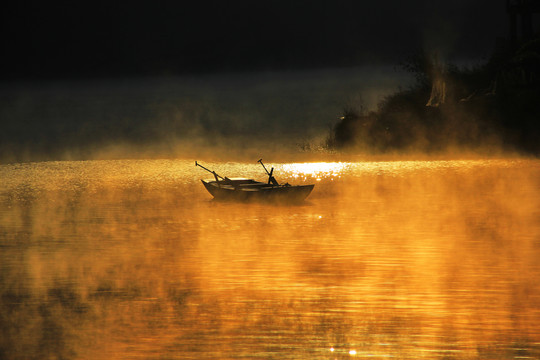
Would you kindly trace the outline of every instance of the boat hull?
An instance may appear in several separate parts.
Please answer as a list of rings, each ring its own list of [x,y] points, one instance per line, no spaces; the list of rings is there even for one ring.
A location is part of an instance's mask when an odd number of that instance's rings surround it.
[[[207,190],[215,199],[222,200],[251,201],[255,201],[259,200],[266,201],[289,202],[299,202],[304,201],[314,188],[314,185],[274,185],[257,182],[249,179],[244,179],[233,181],[209,181],[201,180]]]

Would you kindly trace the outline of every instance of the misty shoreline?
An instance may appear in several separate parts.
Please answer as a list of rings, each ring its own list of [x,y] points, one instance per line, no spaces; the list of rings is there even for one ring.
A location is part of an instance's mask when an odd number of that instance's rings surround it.
[[[119,79],[43,81],[37,82],[10,82],[0,84],[0,116],[3,120],[4,130],[0,136],[0,162],[16,162],[73,159],[148,157],[179,157],[223,151],[239,154],[250,152],[296,152],[302,143],[316,142],[326,136],[328,130],[337,120],[344,104],[374,107],[380,99],[410,80],[410,75],[387,66],[374,67],[250,73],[197,76],[149,77]]]
[[[426,151],[420,147],[399,146],[381,151],[374,146],[333,147],[328,145],[328,139],[346,120],[359,121],[381,111],[381,107],[414,91],[414,74],[389,66],[290,71],[278,71],[179,76],[41,81],[13,81],[0,84],[0,116],[3,120],[4,130],[0,136],[0,163],[68,160],[117,159],[206,159],[220,161],[250,161],[263,157],[278,161],[372,161],[536,157],[533,153],[495,141],[491,147],[450,145],[435,151]],[[429,95],[429,88],[425,86],[417,91],[414,108],[435,112],[445,108],[430,110],[423,106]],[[347,136],[355,136],[357,141],[364,141],[355,128],[345,129]],[[355,120],[342,116],[348,109],[359,110]],[[376,133],[367,143],[375,141]]]

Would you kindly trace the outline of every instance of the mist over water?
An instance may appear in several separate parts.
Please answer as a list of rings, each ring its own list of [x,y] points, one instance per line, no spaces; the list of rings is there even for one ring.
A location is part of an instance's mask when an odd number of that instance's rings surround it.
[[[218,153],[225,154],[224,160],[233,157],[251,160],[264,150],[288,152],[298,150],[300,144],[307,142],[319,142],[341,115],[344,106],[374,108],[383,96],[409,81],[408,76],[390,67],[365,67],[358,68],[281,72],[240,73],[220,75],[75,81],[48,81],[36,83],[13,82],[1,84],[0,111],[4,131],[0,135],[0,161],[9,162],[68,159],[93,159],[167,157],[199,157],[203,154],[216,157]]]
[[[333,359],[372,358],[483,359],[540,358],[540,262],[540,163],[536,160],[499,160],[347,162],[271,164],[280,182],[317,184],[305,204],[291,206],[213,202],[198,179],[208,176],[190,160],[137,160],[52,162],[0,165],[0,358],[12,359],[74,358],[219,359],[253,358],[278,359]],[[223,175],[265,178],[259,164],[215,162],[205,164]]]

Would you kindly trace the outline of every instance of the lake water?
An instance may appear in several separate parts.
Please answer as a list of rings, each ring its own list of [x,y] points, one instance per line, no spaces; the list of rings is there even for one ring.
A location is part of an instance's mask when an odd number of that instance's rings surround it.
[[[305,203],[292,206],[214,202],[198,180],[209,176],[189,160],[135,160],[27,163],[0,166],[0,359],[350,359],[354,358],[439,359],[540,359],[540,160],[507,159],[501,160],[348,162],[271,164],[280,182],[317,184]],[[204,163],[222,175],[264,178],[262,168],[256,163]]]

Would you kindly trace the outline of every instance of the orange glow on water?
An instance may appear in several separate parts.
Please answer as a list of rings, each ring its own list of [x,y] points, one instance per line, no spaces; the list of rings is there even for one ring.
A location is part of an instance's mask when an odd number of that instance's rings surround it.
[[[540,255],[540,162],[530,160],[274,164],[280,182],[300,183],[320,180],[305,204],[290,206],[214,202],[198,181],[202,175],[190,161],[158,160],[43,163],[0,166],[0,312],[2,336],[0,345],[7,357],[46,358],[195,358],[199,359],[264,358],[373,358],[437,359],[447,357],[478,359],[540,356],[540,266],[538,262]],[[262,172],[257,164],[209,164],[223,175],[256,177]]]

